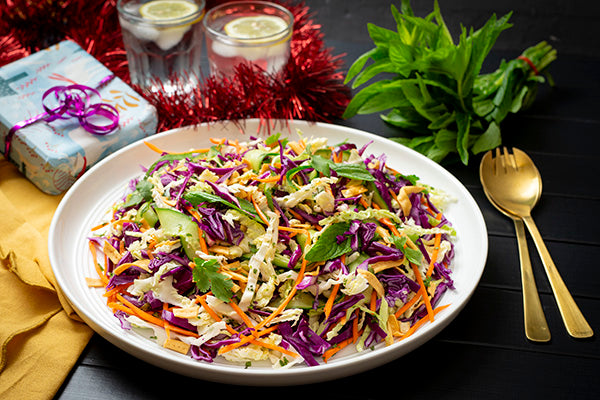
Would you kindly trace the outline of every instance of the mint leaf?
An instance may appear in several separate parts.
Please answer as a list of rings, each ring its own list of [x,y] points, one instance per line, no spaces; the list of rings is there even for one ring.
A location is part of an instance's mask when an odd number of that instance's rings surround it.
[[[355,164],[342,163],[340,164],[333,163],[330,167],[332,169],[340,176],[341,176],[356,180],[369,181],[374,181],[375,179],[367,169],[363,162]]]
[[[342,235],[350,228],[350,222],[342,222],[330,225],[322,231],[317,240],[306,254],[305,259],[310,262],[325,261],[336,258],[351,251],[352,251],[350,238],[348,237],[340,244],[337,243],[337,236]]]
[[[405,237],[390,236],[394,243],[395,247],[402,251],[402,252],[409,261],[415,264],[419,265],[422,261],[423,257],[422,253],[418,250],[413,249],[406,246],[407,238]]]
[[[311,166],[317,171],[324,175],[324,176],[329,177],[331,174],[330,170],[330,166],[334,164],[330,159],[329,159],[316,154],[311,157]]]
[[[543,75],[548,75],[546,69],[556,58],[556,51],[544,41],[526,49],[520,57],[507,62],[502,61],[498,69],[490,74],[481,74],[482,65],[500,34],[513,25],[508,22],[511,12],[498,18],[493,14],[479,30],[461,26],[459,39],[455,43],[444,21],[438,2],[434,0],[434,11],[422,18],[415,16],[409,1],[403,0],[399,9],[392,5],[391,12],[396,24],[396,31],[368,23],[368,31],[375,47],[362,55],[354,62],[346,78],[353,88],[363,87],[352,97],[343,115],[345,119],[355,115],[390,111],[381,117],[386,123],[416,133],[412,138],[393,138],[440,163],[448,154],[457,154],[465,165],[469,162],[469,154],[475,154],[490,146],[501,142],[499,125],[509,113],[515,113],[531,104],[536,94],[537,84],[545,82]],[[530,68],[529,61],[536,67]]]
[[[495,122],[491,122],[487,130],[476,140],[472,148],[473,153],[476,154],[495,148],[501,144],[501,137],[500,130],[498,126]]]
[[[213,295],[217,298],[225,302],[229,302],[233,294],[231,289],[233,284],[227,276],[218,272],[219,266],[217,260],[203,260],[199,258],[194,259],[195,266],[192,271],[193,280],[200,291],[205,292],[212,290]]]

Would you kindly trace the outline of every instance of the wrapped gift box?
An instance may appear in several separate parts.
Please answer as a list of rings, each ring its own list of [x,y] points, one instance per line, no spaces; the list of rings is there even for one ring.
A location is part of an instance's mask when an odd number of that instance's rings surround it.
[[[49,122],[41,120],[17,130],[12,137],[8,156],[33,183],[46,193],[59,194],[67,190],[85,170],[109,154],[126,145],[156,132],[157,116],[155,108],[116,76],[98,88],[113,73],[74,42],[67,40],[0,68],[0,149],[4,153],[7,136],[10,129],[44,112],[41,96],[49,89],[55,86],[83,85],[99,90],[101,98],[95,95],[91,99],[92,103],[107,103],[119,111],[119,127],[113,132],[103,136],[93,135],[84,129],[76,118],[60,119]]]

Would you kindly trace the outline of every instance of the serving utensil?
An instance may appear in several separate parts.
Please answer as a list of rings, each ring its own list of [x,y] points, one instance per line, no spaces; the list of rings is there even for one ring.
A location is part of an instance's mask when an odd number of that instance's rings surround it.
[[[540,256],[558,306],[562,318],[569,335],[578,338],[587,338],[593,336],[593,332],[568,290],[557,269],[531,216],[531,211],[539,199],[542,189],[541,175],[528,155],[515,147],[510,154],[505,147],[502,151],[497,147],[495,157],[490,150],[483,157],[480,166],[480,180],[489,199],[505,213],[521,219],[527,227],[533,239]]]
[[[498,205],[495,202],[485,189],[485,184],[483,181],[483,175],[482,168],[488,168],[492,165],[486,161],[485,167],[482,159],[480,166],[480,175],[484,189],[484,193],[492,205],[503,214],[513,220],[517,238],[519,254],[522,289],[524,316],[524,325],[526,336],[529,340],[537,342],[546,342],[550,340],[551,336],[540,300],[532,269],[525,233],[525,229],[522,219],[514,215],[507,212]]]
[[[524,321],[526,337],[531,341],[540,342],[546,342],[551,339],[551,335],[540,300],[533,272],[525,234],[524,224],[522,219],[506,212],[494,202],[487,192],[484,191],[491,204],[502,213],[513,220],[517,237],[520,265],[524,313]]]

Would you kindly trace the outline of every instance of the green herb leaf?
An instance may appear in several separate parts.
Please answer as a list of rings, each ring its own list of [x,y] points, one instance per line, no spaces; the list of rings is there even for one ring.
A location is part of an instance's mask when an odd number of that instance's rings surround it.
[[[363,162],[354,164],[344,163],[333,163],[329,166],[332,169],[340,176],[341,176],[356,180],[369,181],[374,181],[375,179],[367,169]]]
[[[183,198],[195,206],[199,205],[201,203],[206,202],[211,204],[218,203],[222,204],[239,211],[258,222],[263,223],[262,221],[256,213],[255,209],[249,200],[242,199],[238,199],[240,207],[228,201],[217,195],[211,193],[200,191],[199,190],[186,193]]]
[[[536,94],[536,86],[545,81],[546,69],[556,58],[556,51],[544,41],[525,50],[522,56],[533,63],[540,75],[536,74],[528,63],[518,58],[507,62],[502,61],[497,70],[489,74],[480,74],[484,62],[500,34],[513,25],[508,22],[511,12],[499,18],[494,15],[479,29],[462,27],[456,44],[452,38],[444,21],[437,1],[434,2],[434,10],[424,18],[415,16],[409,2],[404,0],[399,11],[394,5],[391,10],[396,24],[396,31],[368,24],[368,30],[375,47],[358,58],[351,67],[346,79],[355,88],[364,85],[353,97],[342,116],[346,119],[355,115],[390,111],[380,117],[388,124],[417,133],[411,138],[392,138],[439,162],[452,153],[457,154],[463,163],[467,164],[471,153],[475,154],[501,142],[499,123],[510,113],[515,113],[530,105]],[[385,79],[375,79],[382,74]]]
[[[265,139],[265,145],[270,146],[276,144],[279,139],[281,135],[281,133],[277,133],[273,134]]]
[[[487,130],[481,135],[477,139],[473,145],[472,150],[473,153],[476,154],[489,150],[493,149],[501,144],[501,138],[500,129],[495,122],[491,122]]]
[[[305,255],[305,259],[310,262],[325,261],[336,258],[351,251],[352,250],[349,236],[341,243],[337,244],[337,236],[342,235],[350,228],[350,222],[341,222],[339,223],[334,223],[323,230],[316,241]]]
[[[217,298],[225,302],[229,302],[233,294],[231,289],[233,284],[227,276],[218,272],[219,266],[217,260],[203,260],[199,258],[194,259],[195,266],[192,272],[192,278],[199,290],[205,292],[212,290],[213,295]]]
[[[152,200],[152,191],[153,186],[150,182],[145,179],[141,179],[136,185],[135,191],[128,195],[123,207],[126,208],[142,203],[144,201],[148,201]]]
[[[390,236],[394,243],[395,247],[402,251],[402,252],[409,261],[415,264],[419,265],[423,259],[423,255],[420,251],[406,246],[407,238],[405,237]]]
[[[330,159],[323,157],[319,155],[316,154],[311,157],[311,166],[316,170],[321,173],[325,176],[327,177],[331,176],[330,167],[333,163]]]
[[[315,154],[312,156],[310,165],[319,172],[328,177],[331,176],[331,170],[334,170],[339,176],[346,177],[351,179],[367,181],[374,181],[375,179],[368,171],[363,163],[349,164],[351,163],[336,163],[329,159]]]

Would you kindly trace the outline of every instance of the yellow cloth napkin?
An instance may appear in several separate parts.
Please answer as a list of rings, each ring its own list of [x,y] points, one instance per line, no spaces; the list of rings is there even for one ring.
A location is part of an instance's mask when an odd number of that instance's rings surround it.
[[[58,287],[49,262],[47,245],[50,222],[61,198],[43,193],[24,177],[12,163],[0,156],[0,399],[51,399],[60,387],[94,332],[88,326],[81,322]]]

